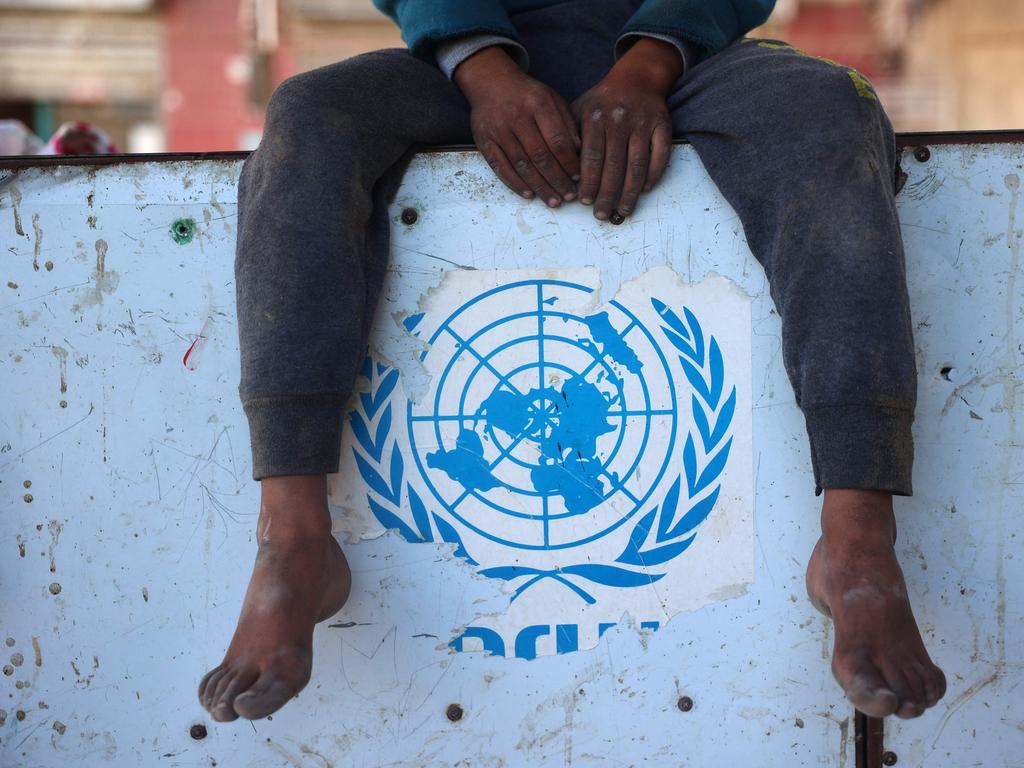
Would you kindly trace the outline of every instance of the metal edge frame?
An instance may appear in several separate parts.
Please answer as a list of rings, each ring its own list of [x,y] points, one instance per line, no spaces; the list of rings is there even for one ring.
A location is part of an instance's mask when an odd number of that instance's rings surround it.
[[[122,164],[207,161],[220,162],[236,162],[247,158],[250,152],[238,151],[214,151],[208,152],[57,156],[0,156],[0,170],[17,170],[63,166],[91,166],[98,167]],[[1009,143],[1024,143],[1024,130],[1013,130],[897,133],[897,147],[902,148],[933,145],[979,145]],[[422,152],[472,151],[474,146],[462,145],[423,147]],[[688,142],[676,140],[675,144],[684,144]]]
[[[886,761],[886,754],[884,748],[884,719],[870,717],[859,711],[855,710],[854,717],[855,749],[855,768],[881,768],[894,763]]]

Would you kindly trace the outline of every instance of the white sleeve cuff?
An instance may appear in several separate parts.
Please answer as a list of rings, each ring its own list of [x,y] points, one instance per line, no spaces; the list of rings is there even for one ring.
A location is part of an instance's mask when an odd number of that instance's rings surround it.
[[[617,61],[639,38],[646,37],[657,39],[675,46],[682,57],[685,73],[697,59],[697,51],[694,45],[683,39],[663,34],[643,32],[633,32],[622,35],[616,42],[614,54]]]
[[[527,71],[529,64],[529,58],[526,50],[522,45],[511,39],[503,36],[486,33],[481,33],[445,41],[437,45],[435,49],[435,58],[440,69],[450,79],[458,66],[469,57],[485,48],[497,45],[503,47],[522,70]]]

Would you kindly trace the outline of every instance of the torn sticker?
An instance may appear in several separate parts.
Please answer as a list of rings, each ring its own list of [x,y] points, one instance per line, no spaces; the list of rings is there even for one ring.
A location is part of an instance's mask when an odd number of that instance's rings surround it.
[[[511,601],[503,614],[469,617],[450,647],[525,659],[595,647],[601,635],[626,615],[640,629],[656,630],[675,615],[743,592],[753,578],[753,476],[751,454],[751,328],[749,296],[720,276],[689,286],[667,267],[659,267],[622,286],[613,299],[601,305],[598,269],[542,271],[452,271],[402,324],[422,344],[421,363],[430,381],[417,399],[408,398],[400,370],[386,363],[388,349],[367,360],[363,373],[370,385],[356,397],[342,449],[341,481],[332,486],[332,502],[345,508],[348,531],[356,539],[394,529],[407,543],[444,542],[482,576],[502,581]]]

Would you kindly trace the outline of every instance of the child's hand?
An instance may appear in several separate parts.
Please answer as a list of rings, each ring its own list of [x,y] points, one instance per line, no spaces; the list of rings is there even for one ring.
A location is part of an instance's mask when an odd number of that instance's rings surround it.
[[[641,191],[649,191],[662,175],[667,164],[671,148],[672,128],[666,101],[667,95],[682,72],[682,59],[675,46],[656,39],[644,38],[634,44],[612,69],[605,78],[573,103],[582,131],[580,199],[583,204],[594,204],[594,216],[606,221],[616,209],[623,217],[634,211]]]
[[[576,195],[575,181],[579,179],[579,136],[568,105],[554,90],[523,73],[509,56],[500,47],[489,47],[466,59],[455,71],[454,79],[472,106],[471,125],[476,145],[497,175],[510,189],[526,198],[538,197],[552,207],[556,207],[564,200],[573,200]]]

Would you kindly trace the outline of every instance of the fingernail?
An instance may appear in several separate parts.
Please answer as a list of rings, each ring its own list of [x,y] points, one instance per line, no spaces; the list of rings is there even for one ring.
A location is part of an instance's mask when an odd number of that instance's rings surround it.
[[[556,208],[560,205],[561,201],[558,197],[552,197],[547,200],[547,205],[552,208]]]
[[[533,198],[533,194],[532,191],[526,190],[520,193],[524,198],[531,199]]]
[[[606,212],[599,211],[594,213],[594,217],[601,221],[607,220],[609,216]]]
[[[570,192],[565,194],[564,199],[566,201],[572,201],[576,198],[576,194],[574,192]]]
[[[585,197],[581,198],[581,203],[586,205],[590,205],[593,203],[593,199],[589,197]]]

